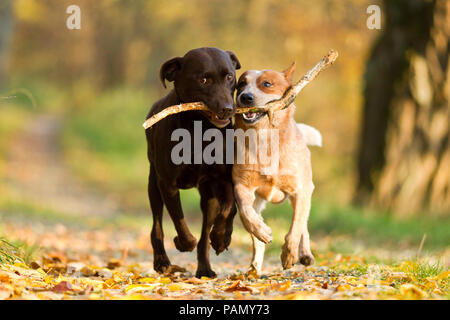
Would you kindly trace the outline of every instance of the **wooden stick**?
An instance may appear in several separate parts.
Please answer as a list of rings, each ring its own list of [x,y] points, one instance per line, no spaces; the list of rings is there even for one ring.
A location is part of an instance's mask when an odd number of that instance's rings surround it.
[[[304,87],[317,77],[319,73],[333,64],[336,60],[338,56],[338,52],[334,50],[330,50],[328,54],[299,80],[296,84],[286,91],[282,98],[268,103],[263,106],[247,107],[237,108],[236,113],[259,112],[267,112],[269,117],[270,122],[272,122],[274,112],[284,109],[294,102],[295,98]],[[147,119],[143,125],[146,130],[159,121],[170,115],[185,111],[198,110],[209,111],[209,108],[203,102],[196,102],[192,103],[188,103],[171,106]]]

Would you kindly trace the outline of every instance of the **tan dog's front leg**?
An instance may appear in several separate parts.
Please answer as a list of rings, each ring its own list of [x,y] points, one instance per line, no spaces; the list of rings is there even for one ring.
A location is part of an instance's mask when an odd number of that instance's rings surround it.
[[[250,267],[250,271],[255,270],[257,275],[261,275],[263,262],[264,258],[265,244],[259,240],[253,235],[251,235],[253,247],[253,252],[252,261]],[[262,215],[262,211],[264,210],[265,204],[265,200],[257,196],[254,202],[253,207],[257,214]]]
[[[248,188],[242,184],[236,184],[235,187],[235,195],[240,215],[241,220],[243,224],[247,231],[253,235],[261,241],[265,243],[270,243],[272,240],[272,233],[271,228],[266,225],[263,220],[262,216],[256,213],[253,206],[255,199],[255,191]]]
[[[285,238],[285,244],[283,245],[281,257],[282,265],[284,269],[290,269],[298,260],[299,247],[301,243],[301,251],[302,258],[309,257],[311,264],[314,260],[309,247],[309,235],[307,229],[307,223],[309,215],[311,198],[312,191],[306,190],[302,190],[301,192],[291,197],[291,201],[293,208],[293,215],[291,227]]]
[[[252,260],[249,271],[253,270],[252,269],[256,271],[257,275],[261,275],[262,270],[262,266],[264,258],[265,244],[259,240],[253,235],[251,235],[253,247],[253,253]]]

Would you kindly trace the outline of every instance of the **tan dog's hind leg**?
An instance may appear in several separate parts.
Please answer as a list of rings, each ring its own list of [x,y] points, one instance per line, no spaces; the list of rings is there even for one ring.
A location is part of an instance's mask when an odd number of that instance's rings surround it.
[[[258,275],[260,275],[262,270],[262,266],[264,258],[265,244],[259,240],[253,235],[251,235],[253,247],[253,252],[252,261],[250,267],[248,271],[255,270]],[[265,206],[265,200],[257,196],[256,196],[253,207],[257,214],[261,215],[262,212]]]
[[[272,233],[271,228],[266,225],[263,220],[262,216],[257,213],[253,207],[255,199],[255,191],[248,188],[242,184],[236,184],[235,187],[235,194],[236,200],[238,207],[241,220],[243,224],[247,231],[253,235],[261,241],[265,243],[270,243],[272,240]]]
[[[285,244],[283,245],[281,257],[282,265],[284,269],[289,269],[298,261],[298,257],[300,242],[302,245],[301,254],[305,257],[310,255],[310,259],[314,260],[310,252],[309,245],[309,235],[307,231],[307,220],[308,222],[310,208],[312,191],[313,187],[302,188],[299,193],[292,196],[291,201],[293,208],[293,214],[292,223],[289,231],[285,238]],[[303,234],[304,236],[304,241],[301,241]]]

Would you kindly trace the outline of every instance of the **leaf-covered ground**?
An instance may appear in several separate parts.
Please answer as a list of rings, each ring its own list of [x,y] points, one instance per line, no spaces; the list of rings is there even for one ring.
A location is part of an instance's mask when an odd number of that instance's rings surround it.
[[[121,229],[89,230],[72,229],[60,224],[55,226],[11,222],[3,225],[4,232],[14,238],[19,238],[31,245],[38,244],[40,248],[33,258],[27,262],[18,260],[0,265],[0,299],[445,299],[449,297],[449,271],[443,265],[400,260],[391,264],[370,263],[360,256],[329,253],[316,254],[318,262],[312,267],[295,266],[292,270],[282,271],[277,256],[269,256],[265,263],[264,274],[260,277],[245,274],[251,252],[245,248],[233,247],[225,253],[212,259],[213,266],[218,273],[217,279],[195,278],[195,253],[178,253],[167,240],[168,254],[179,267],[174,267],[170,274],[161,275],[153,272],[152,259],[147,233],[138,234]],[[16,253],[20,258],[20,247]]]

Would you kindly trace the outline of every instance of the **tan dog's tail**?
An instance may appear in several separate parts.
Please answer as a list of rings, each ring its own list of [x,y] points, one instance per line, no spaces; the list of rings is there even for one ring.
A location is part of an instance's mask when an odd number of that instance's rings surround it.
[[[320,132],[316,129],[312,127],[305,124],[297,123],[297,125],[298,129],[302,132],[303,136],[305,139],[306,144],[310,146],[315,146],[322,147],[322,136]]]

